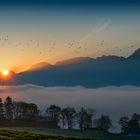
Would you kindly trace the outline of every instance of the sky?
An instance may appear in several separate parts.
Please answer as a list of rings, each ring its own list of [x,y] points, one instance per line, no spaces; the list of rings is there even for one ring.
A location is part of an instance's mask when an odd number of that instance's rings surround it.
[[[53,64],[58,61],[70,58],[77,57],[91,57],[95,58],[99,56],[106,55],[115,55],[127,57],[136,49],[140,47],[140,27],[139,29],[140,21],[140,2],[137,0],[19,0],[0,0],[0,70],[6,69],[16,71],[14,72],[19,72],[29,68],[33,64],[44,61]]]

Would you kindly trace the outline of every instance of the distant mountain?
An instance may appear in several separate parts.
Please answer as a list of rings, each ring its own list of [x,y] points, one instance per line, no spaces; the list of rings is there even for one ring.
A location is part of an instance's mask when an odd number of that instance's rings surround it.
[[[75,86],[80,85],[86,87],[95,87],[93,88],[99,87],[115,85],[116,86],[127,85],[131,85],[140,86],[140,49],[137,49],[132,55],[127,58],[115,56],[105,56],[99,57],[95,59],[89,57],[85,57],[75,58],[58,62],[54,65],[51,65],[47,63],[43,63],[32,66],[33,70],[26,71],[18,74],[16,75],[15,80],[16,82],[10,84],[27,84],[27,83],[39,85],[44,86]],[[37,69],[39,65],[39,69],[36,70],[38,71],[33,71],[37,66]]]
[[[31,68],[27,70],[29,71],[36,71],[46,68],[52,67],[52,65],[46,62],[41,62],[36,64],[35,64],[30,67]]]
[[[139,49],[135,50],[135,51],[132,55],[127,58],[130,59],[140,59],[140,49]]]
[[[68,65],[72,64],[81,63],[82,61],[82,63],[86,61],[91,60],[91,58],[89,57],[75,57],[77,58],[73,58],[69,59],[56,62],[57,67],[59,65]],[[93,58],[92,59],[93,61]]]

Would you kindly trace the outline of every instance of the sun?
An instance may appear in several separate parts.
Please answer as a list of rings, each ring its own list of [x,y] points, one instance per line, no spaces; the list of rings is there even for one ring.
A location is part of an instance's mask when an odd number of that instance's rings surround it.
[[[4,76],[8,76],[9,74],[9,70],[6,70],[6,69],[2,71],[2,75]]]

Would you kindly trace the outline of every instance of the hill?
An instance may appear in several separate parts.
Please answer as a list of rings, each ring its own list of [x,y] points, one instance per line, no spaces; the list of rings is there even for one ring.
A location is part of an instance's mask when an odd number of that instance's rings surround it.
[[[96,58],[96,59],[88,57],[75,58],[58,62],[54,65],[51,65],[47,63],[40,63],[44,65],[42,65],[38,64],[33,67],[33,70],[28,70],[24,72],[19,73],[15,75],[15,82],[9,83],[10,84],[19,84],[17,85],[26,84],[32,84],[44,86],[75,86],[80,85],[86,87],[94,87],[113,86],[129,85],[140,86],[140,49],[137,49],[132,55],[127,58],[116,56],[104,56]],[[35,69],[37,65],[40,68]]]

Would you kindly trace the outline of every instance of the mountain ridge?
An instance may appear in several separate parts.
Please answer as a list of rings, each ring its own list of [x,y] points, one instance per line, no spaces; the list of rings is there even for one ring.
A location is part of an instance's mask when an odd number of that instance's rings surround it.
[[[27,71],[20,73],[16,74],[14,83],[8,83],[11,84],[17,85],[28,84],[33,84],[43,86],[75,86],[80,85],[80,86],[93,88],[107,86],[112,86],[131,85],[140,86],[140,55],[140,49],[137,49],[132,55],[126,58],[124,57],[114,56],[112,55],[99,57],[95,59],[93,58],[87,57],[75,58],[67,60],[62,61],[50,66],[43,67],[40,69],[36,71]]]

